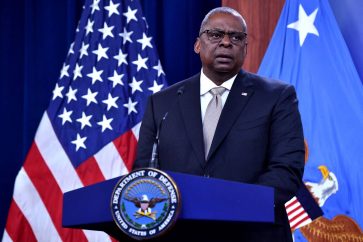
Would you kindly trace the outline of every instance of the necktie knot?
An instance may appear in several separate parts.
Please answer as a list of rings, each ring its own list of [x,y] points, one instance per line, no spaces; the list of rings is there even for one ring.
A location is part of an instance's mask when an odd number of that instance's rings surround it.
[[[210,91],[210,93],[214,96],[218,95],[220,96],[225,92],[226,88],[222,87],[214,87],[216,88],[212,88]]]

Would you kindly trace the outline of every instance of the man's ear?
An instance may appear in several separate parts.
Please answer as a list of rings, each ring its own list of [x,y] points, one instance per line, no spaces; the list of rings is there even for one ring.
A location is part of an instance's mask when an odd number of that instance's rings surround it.
[[[195,43],[194,46],[194,52],[197,54],[201,53],[200,52],[200,38],[197,38]]]

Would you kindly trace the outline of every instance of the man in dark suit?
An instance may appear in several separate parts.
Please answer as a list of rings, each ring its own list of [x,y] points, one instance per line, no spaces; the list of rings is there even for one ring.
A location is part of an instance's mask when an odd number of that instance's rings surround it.
[[[148,167],[156,132],[160,127],[159,146],[159,169],[255,184],[265,185],[275,188],[275,224],[252,223],[201,223],[181,221],[169,235],[171,239],[180,239],[187,234],[198,241],[291,241],[291,233],[284,205],[297,191],[302,178],[304,163],[304,146],[302,126],[294,87],[278,81],[272,81],[241,70],[247,50],[247,26],[242,16],[233,9],[222,7],[213,10],[207,14],[201,25],[200,32],[194,47],[195,52],[200,55],[203,70],[198,74],[151,96],[149,100],[141,128],[136,161],[133,168]],[[218,113],[218,109],[209,110],[210,105],[220,106],[221,111],[220,117],[210,117]],[[209,90],[219,88],[223,90],[218,95]],[[217,119],[217,123],[209,125],[211,119]]]

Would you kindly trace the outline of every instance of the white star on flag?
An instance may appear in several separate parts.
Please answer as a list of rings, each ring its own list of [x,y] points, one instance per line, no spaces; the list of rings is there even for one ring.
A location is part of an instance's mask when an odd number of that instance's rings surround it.
[[[118,66],[121,66],[122,63],[125,63],[126,65],[128,64],[126,58],[128,54],[124,54],[122,51],[122,49],[119,49],[119,51],[118,55],[116,55],[115,54],[114,59],[118,60]]]
[[[161,74],[165,75],[165,74],[162,68],[160,60],[159,59],[158,64],[157,66],[153,66],[153,70],[154,69],[158,71],[158,76],[159,78]]]
[[[318,11],[318,7],[308,16],[305,11],[301,4],[299,6],[299,19],[295,22],[291,23],[286,27],[289,28],[294,29],[299,32],[299,38],[300,46],[302,46],[306,38],[309,33],[314,35],[319,36],[319,34],[315,26],[314,27],[314,22]]]
[[[108,17],[111,17],[113,14],[120,15],[119,10],[118,12],[117,8],[120,4],[121,3],[114,4],[112,0],[110,1],[110,5],[104,7],[108,12]]]
[[[127,24],[132,20],[133,20],[137,21],[137,19],[135,15],[136,15],[137,9],[133,10],[129,7],[128,6],[128,11],[122,14],[127,18]]]
[[[98,92],[91,93],[93,92],[89,89],[91,88],[88,88],[87,93],[87,94],[82,96],[82,98],[86,99],[87,101],[87,102],[86,106],[90,106],[88,105],[93,102],[93,103],[97,104],[98,103],[96,99],[97,98],[95,98],[98,93]]]
[[[106,22],[104,22],[104,24],[103,28],[99,29],[98,31],[102,33],[103,35],[103,40],[109,36],[113,38],[114,36],[112,32],[112,31],[114,27],[115,26],[108,26]]]
[[[124,85],[122,81],[123,80],[121,80],[124,75],[125,74],[121,74],[119,75],[115,69],[114,72],[113,76],[108,78],[108,81],[109,79],[112,83],[113,81],[113,88],[118,84],[122,86]]]
[[[67,65],[64,63],[62,68],[61,71],[60,79],[61,79],[65,76],[69,77],[68,68],[69,70],[69,65]]]
[[[97,61],[100,61],[102,57],[103,58],[108,59],[108,57],[106,53],[109,48],[110,47],[105,47],[104,49],[100,43],[98,45],[98,49],[91,52],[97,55]]]
[[[106,115],[103,115],[103,120],[97,123],[99,125],[102,127],[102,132],[103,132],[107,129],[113,130],[112,129],[112,128],[110,124],[112,122],[113,118],[107,119]]]
[[[132,89],[132,94],[133,94],[137,91],[143,92],[141,91],[143,91],[141,87],[142,82],[143,82],[142,80],[138,81],[134,78],[136,77],[133,77],[132,82],[133,83],[129,83],[129,85]]]
[[[90,122],[91,117],[92,119],[92,115],[86,116],[84,112],[82,112],[82,117],[76,120],[76,121],[81,123],[81,130],[86,126],[92,127],[91,123]]]
[[[62,119],[62,125],[63,125],[67,122],[68,122],[72,123],[72,119],[70,117],[73,112],[74,111],[69,110],[71,111],[67,111],[66,107],[65,109],[64,107],[63,113],[57,116]]]
[[[121,36],[123,39],[123,44],[125,44],[128,40],[128,42],[133,43],[132,39],[131,38],[132,33],[133,35],[133,31],[127,32],[126,28],[124,28],[123,31],[123,33],[120,33],[119,36]]]
[[[58,97],[63,98],[62,91],[64,88],[63,86],[59,86],[57,82],[55,88],[53,91],[53,96],[52,100],[54,100]]]
[[[73,54],[74,54],[74,49],[73,51],[74,43],[75,42],[72,42],[69,49],[68,54],[68,55]]]
[[[146,61],[148,60],[148,57],[144,58],[142,58],[140,54],[138,54],[138,58],[137,60],[132,62],[133,64],[137,65],[137,71],[138,71],[142,68],[148,69],[146,65]]]
[[[102,78],[101,77],[102,72],[103,74],[103,70],[97,71],[97,70],[94,66],[93,69],[92,73],[89,73],[87,76],[91,78],[92,78],[92,84],[93,84],[97,81],[103,82]]]
[[[91,21],[89,18],[86,26],[85,28],[86,30],[86,37],[89,33],[93,32],[93,27],[94,21]]]
[[[152,91],[153,93],[154,94],[158,92],[162,89],[163,85],[163,84],[158,85],[158,84],[154,79],[153,86],[148,88],[148,90]]]
[[[152,37],[147,37],[145,33],[143,33],[143,35],[142,39],[138,39],[137,42],[140,42],[138,43],[142,44],[142,50],[144,50],[147,46],[151,48],[153,48],[151,44],[151,41]]]
[[[91,6],[90,7],[92,8],[91,13],[92,15],[95,11],[96,10],[100,11],[98,10],[100,10],[99,5],[100,0],[94,0]]]
[[[78,65],[78,64],[77,62],[74,70],[73,73],[73,80],[76,80],[77,78],[78,77],[82,78],[82,74],[81,71],[83,68],[83,66]]]
[[[68,103],[70,103],[72,100],[77,101],[77,99],[75,95],[76,94],[78,90],[76,89],[73,90],[71,86],[70,86],[68,91],[66,95],[68,99],[67,102]]]
[[[86,149],[86,147],[84,143],[87,138],[88,137],[84,137],[82,138],[77,132],[77,136],[76,140],[71,141],[71,143],[76,145],[76,151],[80,150],[79,149],[79,148],[83,148]]]
[[[124,104],[123,106],[127,108],[128,110],[128,115],[129,115],[133,112],[137,113],[137,111],[135,107],[136,106],[138,102],[132,102],[131,98],[129,96],[128,103]]]
[[[88,52],[87,51],[89,47],[89,44],[82,43],[82,45],[80,51],[80,59],[84,56],[82,55],[88,56]]]
[[[118,104],[117,106],[116,101],[120,98],[116,96],[117,97],[112,97],[112,96],[109,92],[108,96],[109,97],[101,102],[105,103],[107,106],[107,111],[109,111],[112,107],[117,108],[118,108]]]

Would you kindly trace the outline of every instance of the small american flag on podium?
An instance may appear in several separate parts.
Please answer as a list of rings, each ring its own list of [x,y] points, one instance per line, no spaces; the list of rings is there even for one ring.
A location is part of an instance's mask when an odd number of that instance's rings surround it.
[[[166,86],[166,80],[152,38],[149,34],[147,24],[137,0],[96,0],[92,1],[86,0],[81,18],[76,33],[75,40],[72,44],[53,92],[49,107],[45,112],[39,126],[33,143],[22,167],[16,179],[13,197],[4,234],[3,241],[107,241],[114,240],[102,232],[74,229],[62,228],[62,199],[65,192],[125,174],[131,169],[135,157],[139,126],[144,112],[144,108],[148,96],[159,91]]]
[[[288,217],[290,226],[292,231],[293,231],[310,223],[315,219],[323,215],[323,212],[316,201],[314,199],[312,195],[304,184],[302,184],[297,193],[292,199],[285,203],[285,207]]]

